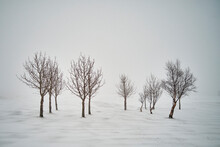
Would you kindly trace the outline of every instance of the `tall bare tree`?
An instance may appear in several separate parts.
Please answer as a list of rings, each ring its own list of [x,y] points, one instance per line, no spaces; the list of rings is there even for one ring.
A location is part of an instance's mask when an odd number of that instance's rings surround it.
[[[135,93],[134,84],[132,83],[131,82],[126,75],[120,75],[120,82],[117,88],[118,88],[118,92],[117,90],[118,95],[123,97],[124,99],[124,110],[127,110],[127,98],[134,94]]]
[[[196,79],[190,71],[190,69],[188,68],[184,70],[181,69],[179,60],[175,60],[177,61],[174,63],[170,61],[166,63],[167,77],[167,79],[162,81],[162,86],[165,91],[171,96],[173,100],[173,104],[169,115],[169,118],[173,118],[174,110],[176,106],[176,104],[182,97],[186,96],[191,92],[196,92],[196,87],[195,85]]]
[[[146,95],[148,102],[149,100],[150,106],[150,112],[152,115],[152,111],[155,107],[156,102],[157,102],[160,97],[162,93],[161,83],[155,76],[151,75],[149,79],[148,78],[145,86],[146,87],[145,90]]]
[[[56,85],[55,86],[56,82],[55,84],[56,78],[56,74],[58,71],[57,72],[58,68],[58,65],[56,61],[57,60],[54,60],[48,59],[49,68],[48,71],[49,69],[48,75],[49,85],[48,89],[49,99],[49,113],[52,113],[52,109],[51,98],[54,93],[53,94],[54,90],[54,89]]]
[[[85,58],[87,57],[81,55],[78,60],[77,62],[73,60],[71,63],[71,67],[69,72],[70,74],[70,79],[68,79],[67,88],[75,95],[79,97],[82,101],[82,117],[85,117],[85,101],[88,95],[89,95],[88,86],[88,77],[91,70],[90,69],[90,65],[89,67],[90,62],[91,62],[89,58]]]
[[[19,77],[18,78],[24,83],[30,87],[38,90],[41,97],[40,104],[40,117],[43,117],[43,110],[44,96],[47,94],[49,85],[48,78],[48,61],[45,54],[43,56],[41,52],[39,53],[35,53],[34,56],[33,60],[28,59],[23,65],[25,70],[24,74]]]
[[[56,110],[58,110],[58,106],[57,99],[58,95],[60,95],[65,85],[65,81],[63,79],[63,73],[60,71],[58,65],[57,68],[55,75],[57,76],[55,76],[55,80],[54,83],[55,81],[55,86],[53,90],[54,90],[53,93],[55,100],[55,104]]]
[[[102,87],[104,83],[102,82],[103,76],[102,70],[100,69],[99,69],[95,71],[94,69],[94,65],[95,61],[94,60],[90,60],[90,58],[88,59],[89,63],[88,61],[90,72],[89,70],[88,77],[88,97],[89,101],[88,106],[88,114],[91,115],[91,101],[92,97],[94,97],[97,92],[98,91],[100,87]]]

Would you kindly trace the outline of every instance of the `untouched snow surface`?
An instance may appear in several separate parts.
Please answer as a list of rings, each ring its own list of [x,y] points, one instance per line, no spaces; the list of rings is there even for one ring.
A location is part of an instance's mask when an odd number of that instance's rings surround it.
[[[123,100],[120,98],[95,98],[92,102],[92,116],[87,115],[86,118],[81,118],[81,103],[79,99],[75,97],[62,97],[61,94],[59,101],[60,110],[58,111],[53,110],[52,114],[48,114],[48,97],[45,98],[44,113],[44,118],[38,117],[39,113],[39,98],[0,98],[0,146],[20,147],[29,146],[33,147],[56,146],[64,146],[91,147],[95,146],[102,147],[108,147],[149,146],[165,146],[169,147],[176,146],[220,146],[220,101],[219,97],[215,98],[203,98],[187,97],[182,100],[182,110],[175,109],[174,119],[168,119],[168,115],[171,107],[171,98],[163,97],[159,100],[155,110],[152,115],[145,109],[143,113],[139,112],[139,105],[140,105],[135,97],[128,100],[128,111],[123,111]]]

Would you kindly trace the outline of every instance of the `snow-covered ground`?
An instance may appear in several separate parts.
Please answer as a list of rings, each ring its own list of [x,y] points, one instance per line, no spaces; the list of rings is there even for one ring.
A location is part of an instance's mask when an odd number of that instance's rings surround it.
[[[187,97],[182,100],[182,110],[175,109],[174,119],[168,119],[168,115],[171,107],[171,98],[167,97],[162,97],[159,101],[155,111],[150,115],[148,110],[139,113],[139,104],[136,96],[128,100],[128,111],[123,111],[123,100],[117,97],[109,98],[94,98],[92,105],[92,109],[93,115],[81,118],[81,103],[79,99],[74,97],[62,97],[61,94],[59,101],[59,111],[54,110],[52,114],[48,114],[48,100],[46,96],[45,103],[44,118],[39,118],[39,98],[6,98],[0,97],[0,147],[9,146],[20,147],[29,146],[33,147],[44,146],[68,146],[87,147],[92,146],[104,147],[143,146],[166,146],[170,147],[175,146],[206,146],[220,146],[220,101],[219,97],[213,98]]]

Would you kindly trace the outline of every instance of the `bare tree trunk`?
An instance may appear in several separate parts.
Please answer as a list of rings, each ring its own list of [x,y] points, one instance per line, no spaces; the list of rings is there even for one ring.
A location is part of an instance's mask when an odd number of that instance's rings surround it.
[[[43,108],[44,96],[41,96],[40,107],[40,117],[43,117]]]
[[[82,100],[82,117],[85,118],[85,100]]]
[[[127,110],[127,100],[128,99],[124,98],[124,110]]]
[[[52,113],[52,109],[51,100],[51,94],[49,92],[49,113]]]
[[[88,109],[88,114],[91,115],[91,98],[89,98]]]
[[[179,110],[181,110],[181,102],[179,98]]]
[[[146,98],[144,102],[145,102],[145,109],[147,109],[146,100]]]
[[[155,103],[153,103],[153,106],[152,108],[154,111],[155,107]]]
[[[143,104],[143,102],[140,108],[140,112],[142,112]]]
[[[152,114],[151,102],[150,105],[150,114]]]
[[[55,96],[55,105],[57,111],[58,109],[57,100],[57,96]]]
[[[169,118],[173,118],[174,110],[176,106],[176,102],[173,102],[173,105],[170,112],[169,117]]]

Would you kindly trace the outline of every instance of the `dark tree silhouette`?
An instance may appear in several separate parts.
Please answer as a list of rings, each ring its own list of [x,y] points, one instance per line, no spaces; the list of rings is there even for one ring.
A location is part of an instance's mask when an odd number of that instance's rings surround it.
[[[43,110],[44,96],[47,94],[49,85],[48,76],[48,61],[45,54],[43,56],[41,52],[39,53],[35,53],[34,56],[33,60],[28,59],[23,65],[26,72],[24,72],[24,74],[19,77],[18,78],[24,83],[30,87],[39,90],[40,96],[41,96],[40,105],[40,117],[43,117]]]
[[[191,92],[196,92],[196,87],[195,85],[196,79],[190,71],[190,69],[188,68],[184,70],[181,69],[179,60],[178,61],[177,59],[175,63],[171,62],[172,61],[166,63],[167,77],[167,79],[162,81],[162,86],[165,91],[171,96],[173,100],[173,104],[169,115],[169,118],[173,118],[174,110],[176,106],[176,104],[182,97],[186,96]]]
[[[89,65],[91,61],[90,62],[90,58],[86,58],[86,57],[81,55],[78,60],[77,62],[73,60],[71,63],[71,67],[69,72],[70,74],[70,79],[68,79],[67,87],[71,92],[82,100],[82,117],[85,117],[85,101],[88,95],[89,95],[88,84],[88,77],[90,73],[91,70]]]
[[[127,110],[127,98],[131,96],[131,95],[135,93],[134,84],[131,83],[131,82],[126,75],[121,75],[120,78],[120,82],[117,88],[118,90],[117,92],[120,97],[121,95],[124,99],[124,110]]]

